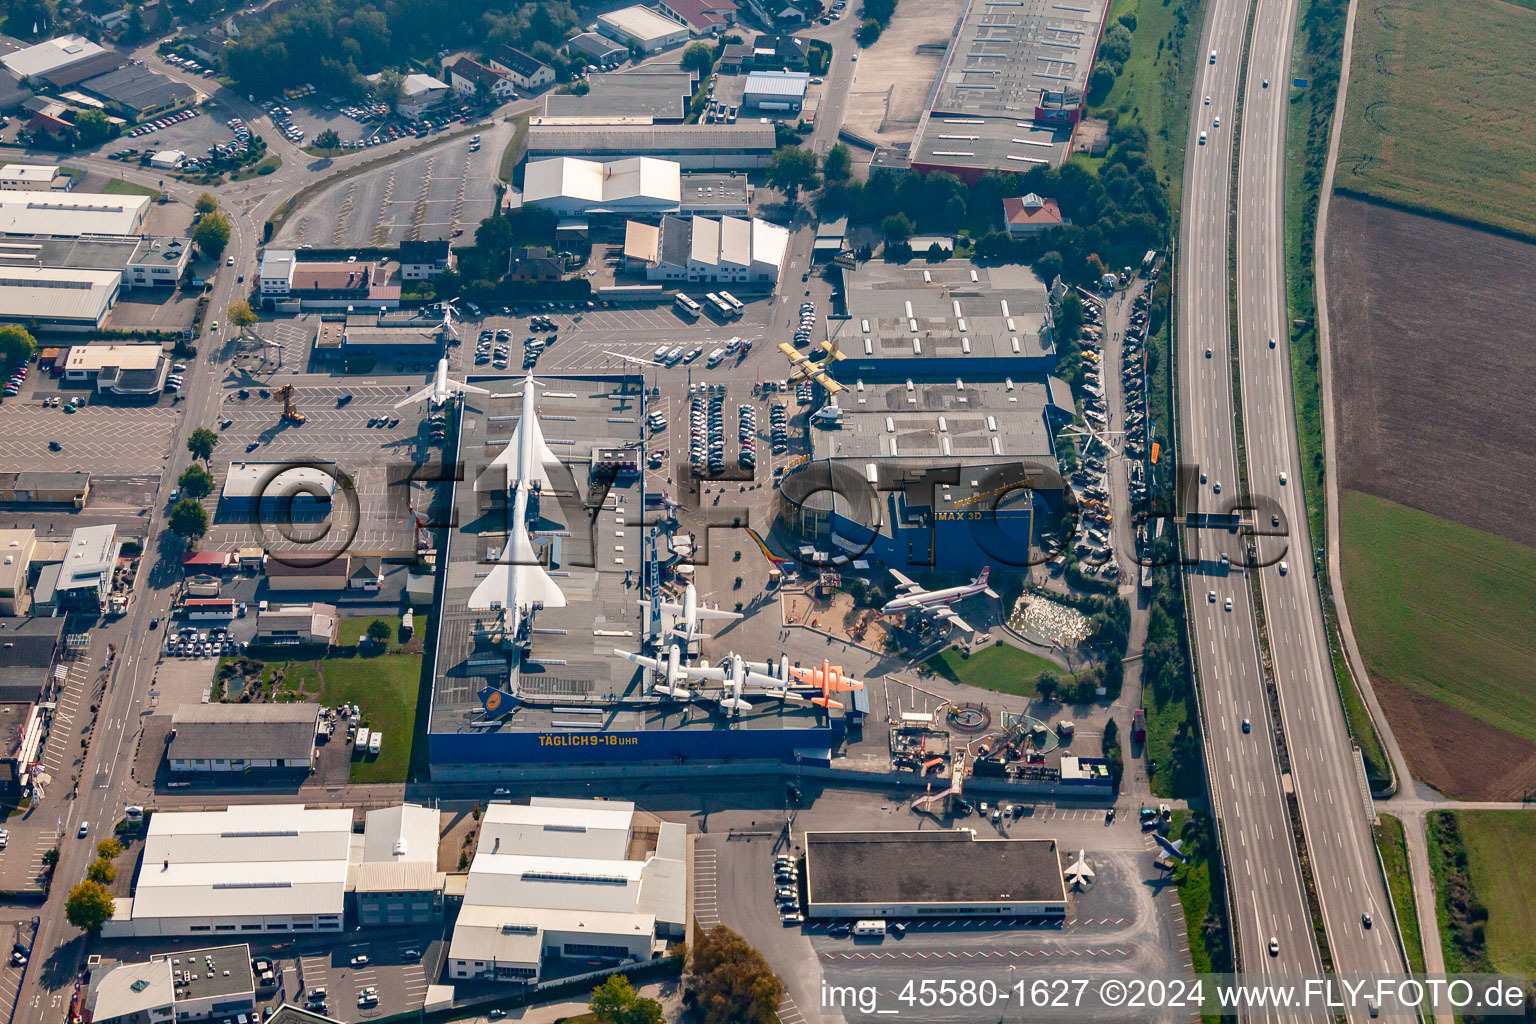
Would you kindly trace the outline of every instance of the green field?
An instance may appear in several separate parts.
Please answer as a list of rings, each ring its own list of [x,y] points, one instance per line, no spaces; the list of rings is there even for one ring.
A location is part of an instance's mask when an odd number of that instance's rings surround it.
[[[1342,560],[1352,624],[1369,671],[1502,729],[1536,743],[1536,684],[1529,671],[1536,659],[1536,551],[1495,536],[1355,491],[1341,495]]]
[[[1403,829],[1399,819],[1391,815],[1382,814],[1374,831],[1376,843],[1381,856],[1386,881],[1390,891],[1397,920],[1401,927],[1402,938],[1411,972],[1418,974],[1425,973],[1425,962]],[[1383,927],[1390,923],[1383,919]]]
[[[1183,157],[1187,131],[1189,99],[1196,70],[1204,0],[1113,0],[1108,17],[1110,24],[1127,12],[1135,15],[1138,25],[1132,33],[1131,55],[1103,103],[1089,110],[1092,117],[1122,117],[1142,125],[1149,138],[1148,159],[1168,188],[1170,209],[1179,208]]]
[[[1178,867],[1174,873],[1178,896],[1185,918],[1187,939],[1192,966],[1196,973],[1228,972],[1232,968],[1225,930],[1225,912],[1221,887],[1223,883],[1219,858],[1209,856],[1215,847],[1215,837],[1209,830],[1209,819],[1201,812],[1174,810],[1167,834],[1170,839],[1184,836],[1186,823],[1194,821],[1200,830],[1187,838],[1184,849],[1191,855],[1189,862]],[[1222,923],[1222,928],[1214,933],[1208,933],[1204,923],[1209,915]],[[1217,1021],[1221,1019],[1218,1015],[1207,1015],[1202,1020]]]
[[[1536,975],[1536,868],[1536,809],[1525,811],[1482,811],[1457,813],[1474,891],[1488,912],[1485,932],[1487,955],[1493,970]]]
[[[1205,783],[1200,758],[1193,757],[1177,763],[1173,754],[1175,738],[1182,728],[1199,731],[1191,694],[1177,695],[1161,701],[1150,687],[1142,691],[1146,714],[1147,734],[1143,755],[1148,764],[1155,762],[1157,767],[1150,777],[1150,785],[1153,795],[1172,798],[1190,798],[1203,796]]]
[[[956,649],[948,649],[922,663],[928,670],[950,681],[996,692],[1028,697],[1036,697],[1036,682],[1041,673],[1049,671],[1066,681],[1068,674],[1061,666],[1044,658],[1005,644],[998,644],[964,659]]]
[[[403,782],[421,775],[425,759],[425,720],[417,721],[417,709],[429,685],[423,679],[422,641],[429,628],[429,616],[416,612],[412,642],[403,644],[399,636],[400,616],[389,614],[345,618],[340,622],[338,644],[326,659],[267,662],[261,676],[263,688],[273,687],[272,700],[312,700],[328,707],[350,702],[359,706],[363,727],[384,732],[385,739],[379,756],[352,760],[351,781],[361,783]],[[358,644],[370,623],[380,618],[392,627],[383,649]],[[238,694],[230,693],[224,699],[234,699]],[[265,651],[255,650],[258,659]]]
[[[1527,236],[1536,235],[1536,133],[1531,130],[1531,111],[1536,108],[1536,11],[1497,0],[1450,4],[1435,0],[1398,0],[1390,4],[1361,7],[1356,20],[1351,76],[1335,186],[1409,206],[1491,225]]]
[[[102,193],[118,195],[140,195],[158,198],[161,193],[160,189],[143,185],[123,179],[119,178],[107,181],[101,189]]]

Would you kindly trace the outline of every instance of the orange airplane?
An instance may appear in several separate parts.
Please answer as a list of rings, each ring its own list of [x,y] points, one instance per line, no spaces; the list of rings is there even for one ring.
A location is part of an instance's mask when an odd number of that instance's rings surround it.
[[[821,666],[817,668],[790,667],[787,671],[797,679],[823,689],[824,693],[857,691],[863,688],[863,682],[843,674],[840,666],[831,666],[827,659],[823,659]]]

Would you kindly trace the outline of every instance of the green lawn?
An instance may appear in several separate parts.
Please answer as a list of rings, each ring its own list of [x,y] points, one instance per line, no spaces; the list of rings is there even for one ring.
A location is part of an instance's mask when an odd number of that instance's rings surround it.
[[[1112,0],[1109,23],[1128,12],[1134,14],[1138,24],[1132,35],[1131,55],[1103,103],[1089,110],[1090,116],[1114,115],[1141,124],[1149,138],[1148,160],[1168,187],[1170,208],[1178,210],[1190,95],[1198,62],[1199,37],[1205,0]]]
[[[404,782],[423,773],[426,722],[417,720],[418,706],[424,710],[429,681],[424,681],[422,643],[429,627],[429,616],[420,610],[414,614],[414,631],[411,643],[403,644],[400,638],[401,616],[389,614],[345,618],[340,622],[338,644],[329,657],[317,660],[267,661],[261,675],[262,689],[272,688],[271,700],[312,700],[324,705],[357,704],[361,712],[363,727],[383,732],[385,738],[378,757],[364,757],[352,761],[351,781],[362,783]],[[371,654],[376,648],[358,645],[372,621],[380,618],[392,627],[384,650]],[[228,693],[224,699],[235,699],[239,693]],[[257,658],[268,651],[254,650]]]
[[[1536,42],[1536,10],[1492,0],[1450,5],[1439,0],[1397,0],[1392,4],[1363,7],[1357,15],[1350,84],[1336,178],[1336,186],[1407,205],[1536,237],[1536,133],[1531,130],[1530,111],[1536,108],[1536,65],[1530,57]]]
[[[1197,757],[1176,764],[1173,752],[1175,737],[1183,726],[1198,730],[1192,695],[1178,695],[1161,702],[1150,687],[1143,690],[1147,724],[1147,735],[1143,755],[1148,763],[1156,762],[1157,768],[1149,780],[1153,794],[1160,797],[1181,798],[1200,797],[1204,791],[1202,764]]]
[[[1514,734],[1536,742],[1536,683],[1530,672],[1536,655],[1536,550],[1441,518],[1350,490],[1342,495],[1341,524],[1343,567],[1352,623],[1369,671]]]
[[[231,181],[238,181],[260,176],[265,168],[271,168],[266,173],[275,172],[282,164],[281,157],[275,154],[266,157],[258,163],[237,172],[231,176]]]
[[[118,178],[110,180],[102,187],[101,191],[106,194],[123,195],[140,195],[158,198],[161,193],[160,189]]]
[[[1042,672],[1050,671],[1065,680],[1068,675],[1060,666],[1044,658],[1005,644],[996,644],[964,659],[956,649],[948,649],[922,663],[928,670],[950,681],[996,692],[1028,697],[1036,696],[1036,681]]]
[[[512,182],[514,169],[522,157],[526,142],[529,124],[529,115],[521,114],[514,118],[514,133],[502,155],[499,166],[498,176],[502,181]]]
[[[1377,846],[1380,853],[1398,922],[1401,926],[1402,938],[1411,972],[1417,974],[1425,973],[1425,962],[1403,829],[1401,821],[1392,815],[1383,814],[1374,832]],[[1383,914],[1378,926],[1390,926]]]
[[[1197,973],[1212,973],[1232,970],[1225,935],[1226,921],[1221,892],[1222,877],[1218,858],[1213,862],[1207,851],[1215,849],[1215,837],[1209,830],[1209,819],[1201,812],[1174,810],[1167,835],[1174,840],[1182,836],[1185,823],[1193,819],[1204,831],[1182,848],[1191,854],[1189,862],[1178,867],[1174,873],[1178,895],[1186,922],[1186,933],[1193,970]],[[1223,925],[1214,943],[1204,927],[1207,915],[1214,915]],[[1201,1020],[1220,1021],[1219,1015],[1208,1015]]]
[[[1474,891],[1487,911],[1486,936],[1487,953],[1493,970],[1536,975],[1536,867],[1536,809],[1525,811],[1477,811],[1457,813]]]

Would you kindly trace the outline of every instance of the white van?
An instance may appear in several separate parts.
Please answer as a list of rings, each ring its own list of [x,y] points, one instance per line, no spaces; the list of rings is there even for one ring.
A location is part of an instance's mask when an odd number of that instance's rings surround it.
[[[854,925],[851,933],[855,936],[878,936],[883,937],[886,933],[886,922],[882,920],[859,920]]]
[[[736,352],[741,346],[743,340],[739,337],[733,337],[726,343],[725,350],[728,355]]]
[[[709,355],[707,359],[707,366],[714,367],[720,364],[725,357],[726,353],[724,349],[720,348],[715,348]]]

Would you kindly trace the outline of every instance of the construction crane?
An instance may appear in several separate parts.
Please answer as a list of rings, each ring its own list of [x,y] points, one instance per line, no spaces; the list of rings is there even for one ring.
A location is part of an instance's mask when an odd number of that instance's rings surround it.
[[[300,425],[306,423],[307,417],[298,410],[294,402],[295,390],[291,384],[286,384],[273,391],[273,398],[283,402],[283,411],[280,418],[282,422]]]

